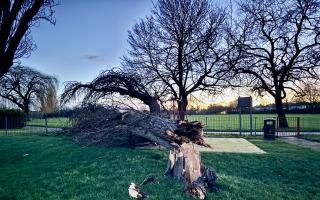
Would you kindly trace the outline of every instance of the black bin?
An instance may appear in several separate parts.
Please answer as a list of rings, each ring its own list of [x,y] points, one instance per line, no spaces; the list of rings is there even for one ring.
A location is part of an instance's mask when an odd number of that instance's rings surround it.
[[[264,133],[264,139],[269,140],[274,140],[275,138],[275,134],[276,120],[274,119],[265,119],[264,121],[264,125],[263,129]]]

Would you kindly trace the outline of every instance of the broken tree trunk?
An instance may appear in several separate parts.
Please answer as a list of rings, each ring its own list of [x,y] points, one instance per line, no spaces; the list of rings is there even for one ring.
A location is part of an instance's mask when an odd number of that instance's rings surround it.
[[[210,147],[204,140],[203,131],[203,125],[199,122],[186,122],[182,121],[178,123],[172,120],[148,113],[138,112],[139,111],[120,112],[115,109],[110,109],[99,107],[89,107],[79,110],[78,114],[73,117],[74,124],[69,133],[78,141],[86,145],[124,146],[128,146],[132,139],[137,137],[146,139],[151,142],[169,149],[168,167],[166,173],[169,176],[185,182],[185,190],[193,196],[201,199],[205,199],[207,189],[212,190],[215,186],[216,177],[215,173],[202,164],[200,152],[194,148],[194,144]]]
[[[205,199],[207,190],[212,191],[216,186],[215,182],[217,177],[213,171],[206,167],[204,165],[201,160],[200,152],[196,149],[191,141],[187,142],[185,136],[180,136],[173,132],[167,130],[166,134],[169,138],[181,139],[182,142],[174,148],[170,150],[167,168],[166,175],[185,182],[185,190],[194,197],[198,197],[200,199]],[[202,146],[208,146],[207,144]]]

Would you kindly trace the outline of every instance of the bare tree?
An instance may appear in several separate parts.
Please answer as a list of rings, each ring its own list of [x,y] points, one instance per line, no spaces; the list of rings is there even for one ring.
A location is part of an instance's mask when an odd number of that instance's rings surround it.
[[[288,125],[283,107],[283,100],[287,95],[287,91],[291,90],[295,92],[299,91],[299,83],[307,78],[317,79],[319,75],[317,70],[320,64],[320,2],[317,0],[258,0],[254,1],[248,0],[240,1],[239,8],[239,19],[237,28],[233,34],[236,50],[233,54],[238,62],[234,62],[235,73],[246,74],[254,91],[259,93],[266,92],[273,96],[275,101],[276,109],[279,119],[279,127],[288,127]]]
[[[53,0],[1,0],[0,3],[0,77],[4,75],[9,69],[12,66],[15,59],[20,58],[24,56],[28,56],[35,47],[35,44],[31,36],[30,28],[38,25],[41,20],[45,20],[51,22],[49,23],[54,23],[53,12],[54,14],[53,7],[56,5]]]
[[[296,102],[300,102],[309,104],[310,107],[311,109],[313,113],[315,108],[319,103],[320,105],[320,92],[319,83],[310,82],[306,82],[302,87],[302,91],[294,96]]]
[[[219,86],[225,86],[227,81],[226,76],[228,69],[222,67],[222,60],[226,53],[226,44],[223,38],[224,26],[226,23],[226,16],[225,11],[213,5],[207,0],[159,0],[155,5],[152,11],[152,15],[142,20],[133,27],[129,34],[128,40],[130,47],[128,54],[124,59],[124,63],[125,67],[138,73],[144,79],[148,80],[154,84],[161,85],[178,101],[179,118],[184,121],[185,113],[188,103],[188,96],[196,91],[215,92]]]
[[[25,112],[28,117],[29,115],[31,105],[38,106],[40,100],[43,96],[47,96],[46,93],[52,89],[56,90],[58,80],[54,76],[47,75],[28,67],[20,66],[15,66],[10,68],[6,74],[0,78],[0,97],[4,98],[9,100],[20,108]]]
[[[97,101],[103,98],[109,97],[110,95],[118,93],[118,94],[141,100],[145,104],[149,106],[150,112],[156,114],[160,114],[160,106],[158,102],[158,96],[161,96],[161,94],[156,92],[149,83],[140,78],[139,75],[131,72],[125,72],[122,70],[114,70],[103,71],[99,76],[89,83],[84,84],[79,82],[67,82],[63,93],[61,96],[62,103],[66,103],[75,98],[80,96],[84,96],[84,102],[93,101]]]

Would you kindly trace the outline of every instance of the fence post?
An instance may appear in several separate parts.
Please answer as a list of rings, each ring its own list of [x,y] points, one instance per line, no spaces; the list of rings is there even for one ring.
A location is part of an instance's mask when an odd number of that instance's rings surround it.
[[[250,108],[250,134],[251,136],[253,131],[252,130],[252,108]]]
[[[297,117],[297,137],[300,137],[300,117]]]
[[[239,130],[241,136],[242,134],[242,115],[241,117],[242,113],[241,108],[240,106],[239,113]]]
[[[205,120],[205,127],[206,131],[205,132],[207,136],[208,133],[208,117],[206,115]]]
[[[256,129],[257,131],[256,126],[256,121],[257,117],[253,118],[255,119],[255,129],[254,127],[255,131],[255,135],[257,135],[257,133]]]
[[[47,116],[45,114],[45,128],[46,136],[48,133],[48,129]]]
[[[5,131],[7,137],[8,135],[8,118],[9,117],[5,116]]]

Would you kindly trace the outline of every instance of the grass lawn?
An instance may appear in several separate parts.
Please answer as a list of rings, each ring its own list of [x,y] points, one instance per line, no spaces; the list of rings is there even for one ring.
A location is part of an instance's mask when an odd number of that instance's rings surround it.
[[[229,114],[227,115],[187,115],[187,119],[191,121],[196,121],[194,120],[200,121],[206,125],[206,129],[212,130],[225,131],[235,131],[239,130],[239,114]],[[300,117],[300,121],[301,131],[320,131],[320,114],[286,114],[289,126],[293,129],[295,129],[297,122],[297,117]],[[275,118],[278,116],[274,114],[253,114],[252,124],[253,130],[262,131],[264,119],[271,118]],[[246,131],[250,130],[250,118],[249,114],[242,114],[242,129]]]
[[[45,127],[37,126],[35,127],[26,127],[15,129],[10,129],[6,130],[4,129],[0,129],[0,137],[3,136],[22,136],[45,135],[46,131],[46,129]],[[54,134],[52,135],[59,133],[60,129],[59,128],[49,127],[48,127],[47,131],[47,135]]]
[[[59,127],[70,126],[70,123],[69,118],[61,117],[59,118],[49,118],[47,119],[47,123],[48,127]],[[28,124],[26,125],[33,126],[45,126],[45,119],[32,119],[26,123]]]
[[[93,199],[97,200],[114,199],[129,199],[127,189],[130,182],[141,182],[147,175],[154,174],[159,182],[145,186],[145,190],[151,195],[148,199],[190,199],[183,191],[183,185],[163,175],[166,166],[167,156],[167,151],[155,150],[134,150],[123,148],[84,147],[79,146],[68,139],[60,137],[23,136],[6,137],[2,136],[0,140],[0,200],[28,199],[43,199],[47,200],[68,199]],[[251,141],[268,153],[265,154],[204,153],[203,158],[206,165],[215,168],[218,174],[219,191],[209,195],[209,199],[320,199],[320,153],[278,141],[269,141],[255,140]]]

